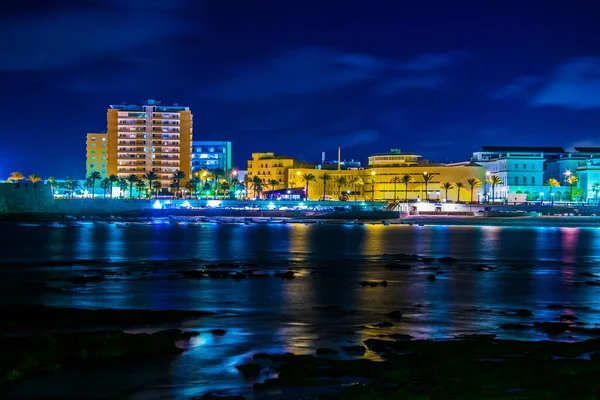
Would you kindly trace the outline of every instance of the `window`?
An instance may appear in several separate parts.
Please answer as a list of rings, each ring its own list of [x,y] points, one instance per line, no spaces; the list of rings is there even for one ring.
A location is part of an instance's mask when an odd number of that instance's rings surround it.
[[[106,138],[102,138],[102,141],[106,141]]]
[[[515,164],[515,169],[518,169],[518,164]]]
[[[518,185],[519,183],[519,179],[516,175],[514,181],[515,179],[515,185]]]
[[[535,169],[535,164],[532,164],[531,167],[533,169]]]
[[[92,147],[96,147],[96,144],[94,143],[91,144]]]
[[[533,175],[531,179],[531,184],[534,185],[535,185],[535,178]]]
[[[91,137],[91,140],[94,141],[97,139],[95,137]]]
[[[526,185],[527,183],[527,179],[524,175],[523,180],[523,184]]]
[[[523,168],[526,169],[526,164],[523,164]]]
[[[91,160],[95,160],[95,157],[91,157]]]
[[[93,151],[92,149],[91,154],[95,154],[96,153],[94,149]]]

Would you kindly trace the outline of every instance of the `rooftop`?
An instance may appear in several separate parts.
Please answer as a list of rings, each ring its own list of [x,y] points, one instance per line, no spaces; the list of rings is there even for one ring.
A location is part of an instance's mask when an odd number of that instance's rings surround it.
[[[502,153],[507,152],[517,153],[521,152],[526,153],[535,153],[539,152],[548,153],[563,153],[566,151],[561,147],[547,147],[525,146],[482,146],[482,152],[497,152]]]
[[[600,147],[575,147],[575,149],[577,152],[586,153],[600,153]]]

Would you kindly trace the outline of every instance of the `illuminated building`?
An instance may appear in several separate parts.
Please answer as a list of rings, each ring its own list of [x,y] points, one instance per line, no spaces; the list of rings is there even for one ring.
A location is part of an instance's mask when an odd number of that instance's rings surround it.
[[[133,174],[141,178],[145,174],[152,171],[157,174],[163,188],[168,188],[172,181],[175,172],[180,171],[184,172],[186,179],[181,181],[181,186],[184,187],[191,173],[191,150],[193,118],[189,108],[175,104],[171,106],[162,105],[160,101],[148,100],[146,104],[138,105],[123,104],[119,105],[111,105],[108,111],[108,174],[123,178]]]
[[[544,176],[544,180],[555,179],[559,182],[561,186],[553,189],[556,201],[567,200],[570,192],[570,186],[566,181],[571,174],[577,175],[578,181],[574,186],[581,188],[584,192],[583,197],[589,201],[596,201],[598,197],[598,191],[600,183],[600,148],[588,147],[575,147],[575,152],[566,152],[546,161],[546,170]]]
[[[86,177],[89,177],[93,171],[100,173],[102,179],[108,176],[108,134],[104,133],[88,133],[86,136]]]
[[[247,178],[252,181],[255,177],[259,177],[262,182],[262,191],[264,192],[288,187],[288,170],[295,165],[295,160],[289,157],[280,155],[270,152],[264,153],[252,153],[252,160],[247,161]],[[254,186],[251,182],[248,186],[248,192],[255,196],[258,194],[254,191]],[[269,183],[271,182],[276,183],[276,184]]]
[[[224,171],[229,171],[232,167],[232,157],[231,142],[209,141],[192,141],[192,148],[191,159],[192,167],[192,172],[204,169],[211,171],[216,169],[220,169]]]

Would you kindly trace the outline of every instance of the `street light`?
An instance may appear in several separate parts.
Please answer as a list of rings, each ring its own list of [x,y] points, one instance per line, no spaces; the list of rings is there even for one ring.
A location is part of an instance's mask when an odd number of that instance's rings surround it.
[[[544,193],[542,192],[540,192],[540,197],[541,205],[543,205],[543,201]]]

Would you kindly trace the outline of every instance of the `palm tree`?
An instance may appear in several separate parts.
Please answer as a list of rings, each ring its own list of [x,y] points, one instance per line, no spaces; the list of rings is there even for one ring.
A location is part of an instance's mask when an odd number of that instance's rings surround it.
[[[179,170],[175,172],[173,178],[173,182],[175,185],[176,193],[179,193],[180,189],[181,180],[185,179],[186,177],[185,173],[183,171]]]
[[[325,173],[320,176],[320,179],[324,180],[323,181],[323,200],[325,199],[326,191],[326,187],[327,181],[331,180],[332,178],[330,174],[326,173]]]
[[[92,171],[89,177],[89,178],[91,182],[92,200],[94,198],[95,192],[95,184],[96,180],[100,180],[101,179],[101,175],[100,173],[96,171]]]
[[[248,195],[249,187],[250,185],[253,181],[251,177],[247,174],[244,177],[243,182],[246,198]]]
[[[49,177],[48,180],[48,184],[51,188],[52,196],[54,197],[55,190],[58,185],[58,184],[55,178],[56,177]]]
[[[120,197],[123,198],[125,197],[125,192],[129,186],[129,184],[126,178],[120,178],[118,182],[118,184],[120,191]]]
[[[70,192],[70,196],[72,200],[74,197],[74,192],[80,185],[78,181],[68,176],[67,176],[65,181],[65,185],[66,189]]]
[[[87,192],[89,192],[89,191],[92,186],[92,182],[91,178],[87,177],[83,185],[84,189],[86,189]]]
[[[304,174],[302,175],[302,179],[305,183],[305,192],[306,198],[308,201],[309,197],[308,195],[309,193],[309,184],[310,182],[314,182],[316,181],[316,177],[312,174],[308,173],[309,174]]]
[[[460,182],[456,182],[454,185],[456,189],[457,193],[457,203],[461,202],[460,201],[461,188],[462,190],[464,187],[464,183]]]
[[[149,188],[153,188],[153,182],[158,178],[157,174],[153,171],[148,171],[144,176],[145,179],[148,180],[148,186]]]
[[[114,184],[119,182],[119,180],[118,176],[113,174],[114,175],[110,175],[108,178],[110,181],[111,182],[110,195],[111,199],[113,196],[112,191],[112,187],[114,187]]]
[[[138,180],[138,179],[137,175],[133,174],[130,174],[126,179],[126,180],[129,184],[129,195],[130,199],[133,199],[133,186]]]
[[[371,202],[374,202],[374,192],[375,186],[377,182],[373,176],[369,176],[366,180],[366,183],[371,185]]]
[[[341,191],[342,191],[342,187],[347,185],[348,183],[347,178],[344,176],[338,176],[334,178],[334,182],[338,185],[338,196],[340,197],[342,196]]]
[[[271,192],[271,197],[272,199],[274,195],[273,191],[275,191],[275,187],[280,183],[275,179],[269,179],[267,183],[271,188],[272,194]]]
[[[18,186],[20,180],[21,180],[25,179],[24,175],[20,172],[12,172],[10,176],[9,176],[7,180],[10,181],[12,181],[18,185],[15,186]]]
[[[560,183],[557,179],[553,178],[549,178],[544,184],[550,188],[551,206],[554,202],[553,189],[553,188],[558,187],[560,187]]]
[[[496,202],[495,201],[495,186],[502,183],[502,182],[501,178],[496,175],[492,175],[485,181],[490,184],[492,189],[492,203]]]
[[[112,183],[108,177],[106,177],[101,181],[100,186],[103,190],[103,194],[105,199],[106,199],[108,190],[112,188]]]
[[[138,192],[138,199],[141,199],[141,195],[142,191],[146,187],[146,183],[144,179],[140,178],[139,178],[136,183],[136,188]]]
[[[391,180],[390,182],[394,184],[394,202],[396,202],[397,198],[397,184],[402,183],[402,178],[401,178],[398,176],[394,176]]]
[[[454,187],[451,183],[447,182],[446,182],[442,184],[442,187],[445,191],[445,198],[447,202],[448,200],[448,191],[454,188]]]
[[[188,190],[192,192],[195,198],[198,199],[198,184],[200,180],[197,173],[195,173],[189,181],[187,185]]]
[[[594,192],[596,201],[598,204],[598,195],[600,191],[600,183],[595,183],[592,187],[592,191]]]
[[[42,180],[40,176],[36,174],[32,174],[28,176],[27,179],[28,180],[32,182],[33,189],[35,190],[36,186],[36,182],[38,182]]]
[[[577,177],[574,175],[570,175],[565,181],[566,183],[570,185],[570,202],[574,201],[573,200],[573,188],[575,184],[579,181]]]
[[[230,188],[230,184],[226,179],[222,179],[219,184],[221,188],[222,191],[223,189],[223,199],[225,199],[227,195],[227,193]]]
[[[480,179],[476,178],[471,178],[467,180],[467,182],[470,187],[470,201],[472,204],[473,200],[473,192],[474,188],[482,185],[482,183]]]
[[[158,197],[159,190],[162,188],[162,185],[160,181],[159,180],[155,180],[157,181],[154,181],[152,187],[155,191],[155,197]]]
[[[433,179],[433,175],[426,172],[425,172],[421,175],[423,175],[423,181],[425,188],[425,198],[427,202],[428,200],[428,186],[429,182]]]
[[[364,185],[364,183],[361,177],[357,175],[351,178],[349,183],[352,185],[354,193],[354,200],[356,203],[357,199],[357,187],[360,186]]]
[[[405,188],[405,203],[408,203],[408,184],[413,182],[414,181],[412,177],[408,174],[404,174],[400,179],[398,183],[404,184]]]
[[[261,178],[257,176],[256,175],[253,179],[253,191],[256,197],[259,199],[260,199],[263,188],[262,189],[263,182]],[[258,194],[258,196],[256,196],[257,192]]]

